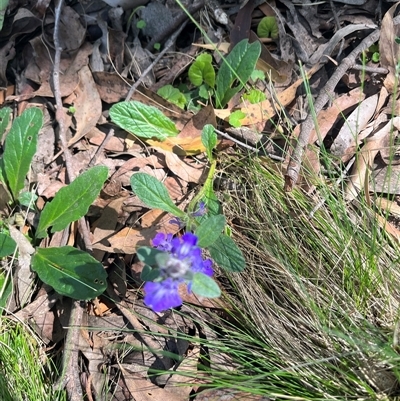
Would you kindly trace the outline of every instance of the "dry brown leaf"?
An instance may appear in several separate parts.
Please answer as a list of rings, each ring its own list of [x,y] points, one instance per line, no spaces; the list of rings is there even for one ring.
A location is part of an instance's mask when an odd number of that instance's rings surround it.
[[[76,120],[76,134],[68,141],[70,146],[86,135],[91,129],[95,127],[102,113],[102,103],[90,70],[88,66],[86,65],[78,72],[79,84],[75,90],[76,97],[74,103],[75,111],[74,116]]]
[[[95,244],[103,240],[112,235],[115,231],[116,227],[118,223],[118,218],[121,212],[123,203],[128,195],[127,193],[125,197],[120,197],[116,199],[110,201],[109,203],[103,210],[100,217],[93,225],[94,231],[93,229],[92,243]]]
[[[396,117],[391,121],[389,122],[371,137],[367,139],[358,156],[352,168],[350,175],[350,179],[346,187],[345,194],[345,200],[350,201],[356,198],[361,188],[364,188],[367,179],[369,179],[369,171],[372,167],[374,159],[387,140],[389,135],[391,135],[393,126],[398,130],[400,129],[400,117]]]
[[[387,68],[389,71],[385,79],[384,84],[389,93],[395,93],[397,84],[396,73],[396,67],[400,58],[400,46],[396,42],[396,38],[400,36],[400,25],[394,25],[393,19],[400,2],[397,2],[387,11],[382,20],[379,42],[379,48],[380,62],[381,66]]]
[[[115,135],[108,140],[104,148],[106,150],[112,152],[122,152],[126,150],[125,145],[125,139]],[[106,136],[107,135],[96,127],[94,127],[87,133],[86,138],[90,141],[88,142],[92,144],[98,146],[102,144]]]
[[[178,177],[168,177],[164,180],[164,184],[167,189],[170,196],[173,200],[177,201],[181,200],[186,193],[187,191],[187,182],[183,180],[178,179]]]
[[[383,217],[376,213],[375,212],[375,216],[378,222],[379,226],[387,232],[396,242],[396,243],[400,244],[400,231]]]
[[[30,268],[31,264],[31,256],[35,251],[35,250],[27,238],[17,229],[13,225],[8,226],[11,238],[16,242],[18,250],[17,267],[15,278],[15,284],[17,291],[19,305],[24,306],[32,294],[34,280],[36,279]]]
[[[190,182],[197,183],[201,182],[202,178],[205,178],[206,171],[205,170],[205,166],[200,164],[195,165],[192,160],[187,159],[183,159],[177,155],[173,153],[169,152],[165,152],[165,158],[167,166],[175,175],[186,182]]]
[[[187,401],[189,396],[183,392],[182,395],[180,388],[176,386],[166,390],[155,385],[147,379],[141,377],[140,373],[132,372],[128,372],[127,367],[120,364],[118,364],[124,379],[124,383],[135,401]]]
[[[359,105],[347,118],[332,145],[330,149],[331,153],[344,161],[346,161],[353,156],[356,147],[367,134],[367,132],[361,133],[375,113],[376,108],[378,101],[378,93],[362,101]]]
[[[200,136],[194,139],[190,138],[182,138],[178,135],[179,136],[167,138],[163,141],[149,140],[145,142],[157,149],[161,149],[167,151],[172,152],[180,156],[195,155],[205,152],[205,148],[201,141],[201,137]]]
[[[152,222],[150,226],[145,228],[136,228],[126,227],[108,239],[111,247],[102,246],[99,244],[95,245],[97,249],[128,254],[134,254],[139,246],[149,246],[152,240],[158,232],[169,233],[176,234],[180,229],[178,225],[170,222],[175,218],[171,214],[167,214],[154,208],[155,212],[151,211],[152,215]],[[157,217],[157,211],[159,214]]]
[[[388,164],[384,162],[381,158],[377,158],[377,159],[373,166],[373,170],[371,174],[371,184],[372,188],[375,192],[379,192],[387,194],[400,194],[400,164],[398,164],[398,160],[395,162]]]
[[[375,205],[377,206],[386,213],[388,212],[393,215],[397,217],[400,217],[400,207],[397,202],[391,201],[389,199],[381,197],[381,198],[375,200]]]
[[[63,50],[64,51],[69,52],[77,50],[82,44],[86,37],[86,27],[82,27],[81,19],[80,15],[72,8],[68,6],[64,6],[62,10],[59,28],[59,32],[60,44]]]
[[[364,100],[365,96],[361,88],[356,88],[334,100],[333,105],[324,110],[319,113],[317,118],[318,124],[318,133],[314,128],[312,131],[310,137],[309,143],[312,144],[318,140],[323,141],[327,134],[332,128],[338,117],[341,118],[342,116],[342,112],[347,109]]]

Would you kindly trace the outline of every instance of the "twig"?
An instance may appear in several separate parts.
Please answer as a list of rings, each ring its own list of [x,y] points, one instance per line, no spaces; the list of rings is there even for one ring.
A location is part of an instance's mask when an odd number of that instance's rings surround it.
[[[82,320],[84,310],[79,301],[73,301],[71,307],[71,312],[70,314],[68,331],[65,340],[65,344],[63,354],[63,368],[59,380],[54,384],[53,388],[58,391],[64,388],[67,390],[68,398],[69,401],[82,401],[83,395],[79,374],[78,363],[79,350],[78,350],[80,331],[80,323]],[[71,325],[74,323],[79,323],[77,324]]]
[[[376,67],[361,65],[357,64],[351,67],[351,69],[355,70],[364,71],[368,73],[376,74],[380,74],[384,75],[388,74],[389,70],[387,68],[381,67]]]
[[[91,167],[95,165],[98,157],[103,150],[107,144],[111,139],[114,135],[114,129],[110,129],[109,131],[104,138],[104,139],[96,151],[96,152],[92,159],[89,163],[88,167]]]
[[[63,359],[63,366],[62,373],[58,382],[57,388],[60,389],[65,387],[68,395],[69,401],[81,401],[83,397],[78,368],[78,350],[79,328],[81,324],[83,313],[83,309],[78,302],[74,302],[71,308],[71,312],[69,322],[69,328],[66,336]],[[66,116],[63,107],[60,85],[60,64],[62,49],[60,45],[59,35],[60,29],[60,20],[63,7],[63,0],[56,1],[54,31],[53,38],[55,50],[54,63],[52,77],[54,97],[56,104],[56,117],[59,127],[59,135],[64,154],[66,169],[70,183],[76,178],[74,174],[72,156],[68,147],[66,131],[67,132]],[[80,230],[83,239],[87,250],[92,251],[92,246],[90,240],[89,232],[84,218],[79,220]]]
[[[227,139],[228,139],[236,143],[240,146],[255,152],[258,152],[263,149],[261,149],[244,143],[228,134],[217,129],[215,129],[216,132]],[[285,158],[268,153],[264,154],[272,159],[280,161],[285,161]]]
[[[314,106],[315,114],[317,115],[329,100],[336,86],[348,69],[355,65],[356,59],[360,53],[367,49],[380,38],[380,30],[376,30],[368,36],[344,59],[331,77],[327,82],[323,90],[316,100]],[[314,125],[313,113],[309,112],[306,119],[302,124],[300,133],[297,144],[290,158],[290,160],[285,177],[285,191],[291,191],[296,183],[298,179],[303,154],[305,148],[308,144],[309,138]]]
[[[143,80],[147,75],[164,55],[168,50],[175,42],[177,37],[180,33],[186,24],[186,22],[184,22],[181,26],[170,38],[166,43],[163,50],[162,50],[151,64],[144,70],[139,78],[131,87],[125,99],[125,101],[129,101],[135,91],[142,82]]]

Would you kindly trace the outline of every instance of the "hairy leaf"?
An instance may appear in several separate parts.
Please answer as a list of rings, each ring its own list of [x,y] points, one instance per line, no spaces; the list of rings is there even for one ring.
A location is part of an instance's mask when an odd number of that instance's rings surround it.
[[[123,102],[113,105],[110,110],[110,116],[113,122],[125,130],[139,137],[146,138],[155,138],[162,141],[167,138],[176,136],[179,132],[174,123],[159,110],[152,106],[148,106],[137,101],[132,101],[130,102]]]
[[[213,157],[212,153],[217,143],[217,136],[215,132],[214,127],[210,124],[206,124],[203,128],[201,135],[201,140],[203,144],[206,149],[207,156],[210,161],[212,161]]]
[[[221,291],[216,282],[210,277],[201,273],[195,273],[193,277],[192,286],[191,284],[191,289],[196,295],[209,298],[216,298],[221,295]]]
[[[152,208],[157,208],[173,214],[175,216],[182,217],[186,214],[182,211],[173,203],[165,186],[153,176],[145,173],[136,173],[132,175],[130,180],[132,189],[142,202]]]
[[[235,272],[239,272],[245,269],[245,260],[241,251],[237,246],[233,240],[229,237],[225,235],[221,235],[208,249],[213,260],[222,268],[228,271]]]
[[[29,108],[23,112],[23,114],[15,119],[5,141],[5,150],[3,155],[2,174],[14,199],[17,199],[20,191],[24,186],[25,179],[30,167],[30,164],[36,151],[38,134],[43,122],[43,115],[40,109],[36,108]]]
[[[198,246],[202,248],[208,247],[214,243],[218,239],[222,232],[224,228],[226,223],[226,219],[223,215],[219,214],[220,215],[214,215],[209,217],[204,220],[202,220],[200,224],[195,231],[195,235],[197,235],[198,239]]]
[[[43,238],[47,236],[47,228],[52,227],[51,232],[60,231],[67,227],[70,223],[79,219],[86,214],[90,206],[99,194],[102,187],[108,176],[108,169],[104,166],[95,166],[80,175],[70,184],[66,187],[60,189],[56,194],[53,200],[45,206],[41,214],[36,235],[37,238]]]
[[[32,258],[32,268],[43,282],[53,287],[56,292],[74,299],[81,300],[87,300],[92,299],[102,294],[107,286],[107,274],[102,264],[87,253],[66,245],[65,247],[49,248],[39,248]]]

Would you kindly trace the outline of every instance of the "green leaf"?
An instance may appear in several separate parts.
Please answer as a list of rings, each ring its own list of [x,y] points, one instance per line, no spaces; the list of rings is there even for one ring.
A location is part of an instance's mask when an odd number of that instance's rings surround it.
[[[245,260],[242,253],[233,240],[229,237],[225,235],[221,235],[208,249],[213,260],[222,268],[228,271],[233,272],[238,272],[242,271],[245,267]]]
[[[371,57],[372,62],[374,63],[378,63],[380,60],[380,53],[378,52],[374,52]]]
[[[226,222],[225,216],[220,214],[218,215],[214,215],[209,217],[202,221],[195,231],[195,234],[198,238],[198,246],[202,248],[207,247],[213,244],[218,238],[221,234],[225,226]]]
[[[3,233],[0,233],[0,258],[11,255],[13,254],[15,250],[17,245],[15,241],[8,235]]]
[[[34,255],[32,259],[32,270],[36,272],[41,280],[52,287],[59,294],[78,300],[87,300],[92,299],[102,294],[107,286],[107,274],[102,264],[87,253],[66,245],[65,247],[49,248],[39,248]]]
[[[23,114],[15,119],[5,141],[5,150],[3,155],[2,174],[14,199],[17,199],[20,191],[24,186],[25,179],[30,167],[30,164],[36,151],[38,134],[43,122],[43,115],[40,109],[36,108],[29,108],[23,112]]]
[[[209,160],[212,161],[213,157],[212,153],[217,143],[217,136],[214,127],[210,124],[206,124],[203,128],[201,135],[201,139],[202,143],[206,149],[206,153]]]
[[[201,98],[206,100],[209,99],[210,95],[210,92],[212,92],[212,90],[209,91],[208,87],[205,85],[200,85],[198,89],[198,94]]]
[[[185,109],[184,108],[186,104],[186,98],[185,96],[179,89],[175,88],[171,85],[166,85],[162,87],[157,91],[157,94],[166,100],[174,104],[183,109]]]
[[[149,247],[140,247],[137,251],[137,256],[140,261],[150,266],[155,266],[157,265],[156,256],[160,253],[164,253],[164,252],[155,248]]]
[[[144,20],[140,20],[136,23],[136,27],[139,29],[144,29],[146,26],[146,22]]]
[[[269,38],[276,39],[279,35],[279,28],[275,17],[273,16],[267,16],[263,18],[262,18],[257,28],[257,35],[261,38]]]
[[[155,138],[162,141],[169,137],[175,137],[179,132],[174,123],[155,107],[149,106],[136,101],[118,103],[112,106],[109,113],[113,122],[125,130],[139,137],[146,138]]]
[[[160,269],[157,268],[153,268],[148,265],[144,265],[144,266],[140,275],[141,280],[144,281],[153,281],[160,277]]]
[[[38,196],[33,192],[29,192],[25,191],[21,193],[20,192],[19,201],[20,205],[33,209],[33,205],[34,205],[38,198]]]
[[[236,128],[243,126],[241,125],[243,124],[239,121],[247,116],[246,115],[246,114],[240,110],[238,110],[233,112],[232,112],[229,117],[229,124]]]
[[[219,287],[215,281],[210,277],[204,274],[200,273],[195,273],[193,277],[192,286],[191,284],[191,289],[196,295],[209,298],[216,298],[221,295],[221,291]]]
[[[108,168],[104,166],[95,166],[83,173],[67,186],[60,189],[56,194],[54,198],[51,202],[47,203],[42,212],[40,217],[36,235],[37,238],[43,238],[47,236],[47,228],[52,227],[51,232],[60,231],[67,227],[70,223],[79,219],[86,214],[90,206],[99,194],[102,187],[108,176]]]
[[[5,107],[1,109],[0,110],[0,143],[7,128],[9,121],[10,114],[11,112],[11,108],[9,107]]]
[[[136,173],[131,176],[130,182],[133,191],[139,198],[139,199],[151,208],[157,208],[173,214],[175,216],[180,217],[184,217],[185,213],[182,211],[173,203],[165,186],[153,176],[145,173]]]
[[[8,4],[9,4],[9,0],[0,0],[0,31],[2,30],[4,21],[4,18]]]
[[[215,83],[215,71],[212,65],[212,56],[207,53],[203,53],[198,56],[194,62],[190,67],[188,73],[188,77],[192,84],[198,87],[204,82],[212,88],[214,87]]]
[[[216,79],[216,95],[217,107],[223,108],[232,97],[240,90],[241,90],[250,77],[255,68],[256,63],[261,53],[261,46],[259,42],[256,42],[249,44],[247,39],[244,39],[235,46],[225,59],[218,72]],[[236,79],[240,81],[236,87],[232,87]]]
[[[258,79],[262,81],[265,80],[265,73],[263,71],[255,69],[252,73],[250,78],[251,78],[252,81],[257,81]]]
[[[249,92],[249,93],[244,94],[243,97],[244,99],[249,101],[252,105],[253,104],[259,103],[265,100],[266,98],[265,94],[261,91],[257,89],[251,89]]]

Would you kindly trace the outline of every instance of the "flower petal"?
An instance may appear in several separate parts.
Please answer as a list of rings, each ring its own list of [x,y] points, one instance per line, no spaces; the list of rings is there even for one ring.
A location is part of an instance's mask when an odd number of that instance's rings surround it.
[[[145,294],[144,301],[146,305],[156,312],[160,312],[167,309],[179,306],[182,304],[182,300],[178,293],[179,281],[168,278],[166,280],[159,282],[147,282],[144,287]]]
[[[162,251],[170,252],[172,249],[172,241],[173,235],[171,234],[159,233],[152,239],[153,246]]]

